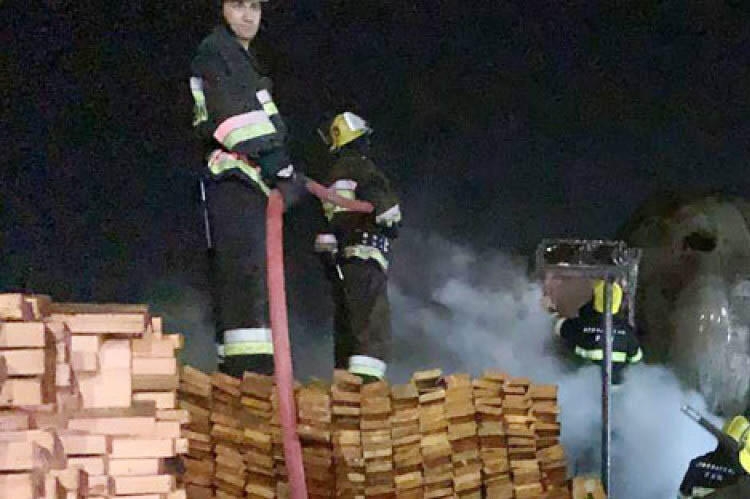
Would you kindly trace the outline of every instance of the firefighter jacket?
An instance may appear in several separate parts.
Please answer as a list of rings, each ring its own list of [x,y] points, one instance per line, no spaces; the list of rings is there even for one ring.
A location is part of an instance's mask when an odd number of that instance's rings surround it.
[[[719,489],[735,484],[741,477],[747,476],[738,459],[722,449],[718,447],[713,451],[692,460],[680,486],[678,498],[683,499],[690,499],[704,497]]]
[[[263,178],[271,178],[280,170],[290,165],[284,149],[287,129],[271,96],[271,80],[261,75],[255,56],[238,42],[227,26],[219,25],[203,40],[191,65],[192,76],[190,82],[194,103],[194,116],[193,125],[199,137],[213,153],[209,155],[209,167],[214,174],[218,175],[229,169],[240,167],[241,159],[248,158],[261,166]],[[249,175],[257,175],[257,171],[244,171]]]
[[[330,230],[338,241],[340,257],[346,259],[356,258],[376,261],[385,272],[389,267],[390,239],[397,237],[401,216],[399,200],[389,181],[383,173],[371,160],[354,150],[343,149],[338,159],[330,171],[327,184],[339,195],[348,199],[368,201],[375,207],[373,213],[364,213],[352,212],[329,203],[323,203],[324,212],[329,224]]]
[[[596,362],[601,362],[604,356],[601,343],[604,335],[603,320],[603,314],[596,312],[591,302],[580,308],[578,317],[569,319],[560,319],[555,327],[556,333],[563,339],[570,350],[581,358]],[[633,329],[621,316],[615,315],[613,319],[613,350],[612,357],[615,383],[619,383],[619,375],[623,367],[629,363],[638,363],[642,358],[643,354]]]

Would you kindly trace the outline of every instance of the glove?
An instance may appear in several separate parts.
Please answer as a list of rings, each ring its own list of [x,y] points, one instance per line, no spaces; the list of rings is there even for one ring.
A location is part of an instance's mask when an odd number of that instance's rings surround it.
[[[281,171],[291,166],[291,161],[285,147],[280,147],[269,153],[261,156],[256,161],[260,167],[262,176],[269,185],[273,187],[277,174]]]
[[[273,185],[280,191],[283,196],[285,203],[287,209],[298,203],[308,192],[306,187],[307,179],[304,175],[295,172],[291,164],[288,167],[278,172],[274,179]]]

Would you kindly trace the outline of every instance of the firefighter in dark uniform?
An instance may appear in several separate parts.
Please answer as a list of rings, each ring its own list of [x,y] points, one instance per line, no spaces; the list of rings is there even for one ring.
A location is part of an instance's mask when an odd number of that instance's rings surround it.
[[[578,317],[565,319],[561,318],[557,321],[554,329],[556,334],[561,337],[567,347],[579,358],[587,362],[592,361],[600,364],[603,359],[603,352],[601,344],[604,333],[603,323],[604,313],[604,297],[605,285],[604,281],[597,281],[594,286],[593,299],[580,309]],[[623,317],[619,314],[623,299],[623,292],[620,284],[614,283],[612,287],[613,341],[613,349],[612,358],[613,366],[612,383],[618,385],[622,383],[625,365],[636,363],[641,361],[643,354],[637,338],[633,329]]]
[[[190,85],[194,100],[194,128],[206,147],[207,172],[205,186],[210,233],[208,238],[213,252],[212,273],[219,369],[228,374],[240,377],[245,370],[265,374],[273,374],[273,347],[268,319],[268,307],[265,276],[265,208],[270,188],[279,188],[287,200],[300,190],[300,178],[294,170],[285,146],[287,129],[272,98],[270,79],[263,75],[250,45],[259,28],[261,16],[261,0],[223,0],[221,4],[222,22],[202,41],[192,62]]]
[[[747,442],[750,431],[750,424],[744,416],[736,416],[725,425],[723,431],[739,444],[739,454],[720,445],[713,451],[692,460],[680,486],[678,499],[691,499],[703,497],[714,497],[717,490],[723,489],[727,491],[741,480],[747,477],[750,470],[750,451],[747,447]],[[742,489],[735,492],[740,495],[728,495],[725,497],[750,497],[747,484],[743,484]]]
[[[368,382],[384,378],[391,350],[391,329],[390,310],[387,292],[387,274],[391,252],[391,240],[397,236],[401,218],[399,200],[386,176],[368,157],[370,128],[362,118],[351,112],[336,115],[330,126],[329,137],[332,152],[336,153],[337,159],[329,172],[327,185],[342,197],[370,202],[374,207],[374,213],[356,213],[327,203],[323,204],[324,213],[329,223],[328,232],[317,236],[316,249],[327,263],[328,273],[332,282],[332,294],[335,305],[334,328],[335,368],[347,369]]]

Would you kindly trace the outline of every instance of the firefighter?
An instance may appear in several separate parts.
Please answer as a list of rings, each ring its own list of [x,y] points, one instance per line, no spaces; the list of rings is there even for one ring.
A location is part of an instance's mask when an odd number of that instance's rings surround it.
[[[323,202],[323,210],[328,223],[328,232],[316,237],[316,250],[322,256],[332,283],[332,294],[335,306],[334,325],[335,368],[347,369],[367,382],[383,379],[390,358],[391,336],[390,308],[387,293],[387,275],[391,253],[391,240],[397,237],[401,219],[399,200],[388,179],[368,156],[372,130],[362,118],[351,112],[344,112],[333,119],[328,131],[328,139],[331,152],[336,154],[336,160],[329,173],[327,185],[342,197],[370,202],[374,208],[373,213],[357,213]]]
[[[557,335],[561,337],[567,347],[578,357],[586,361],[593,361],[599,363],[603,360],[602,339],[604,332],[603,323],[605,282],[599,279],[594,285],[592,300],[579,309],[578,317],[566,319],[561,317],[556,322],[554,330]],[[612,360],[613,364],[612,383],[619,386],[623,380],[623,371],[626,365],[641,361],[643,354],[634,330],[620,312],[623,300],[623,294],[622,287],[616,283],[612,283],[612,303],[611,307],[613,318],[612,323],[613,345]]]
[[[258,32],[262,11],[261,0],[222,0],[221,5],[221,22],[201,43],[192,62],[190,85],[194,100],[194,128],[205,146],[207,165],[205,182],[201,184],[207,201],[206,216],[207,237],[213,257],[211,274],[216,322],[216,337],[219,369],[237,378],[245,371],[273,374],[273,347],[268,319],[268,307],[265,280],[265,207],[270,189],[275,187],[282,191],[288,205],[301,191],[302,176],[296,173],[285,147],[287,128],[271,95],[271,80],[262,73],[250,44]]]
[[[750,450],[747,446],[748,436],[750,432],[750,424],[744,416],[736,416],[725,424],[723,431],[739,444],[739,453],[736,449],[730,449],[720,444],[713,451],[693,459],[690,463],[679,489],[679,499],[704,497],[705,496],[714,497],[713,493],[718,490],[729,488],[748,475],[750,471]],[[743,484],[744,495],[741,493],[735,497],[749,497],[746,490],[747,484]]]

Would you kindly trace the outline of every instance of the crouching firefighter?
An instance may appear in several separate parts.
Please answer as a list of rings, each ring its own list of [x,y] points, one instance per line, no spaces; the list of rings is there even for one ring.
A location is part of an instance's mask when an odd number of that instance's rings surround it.
[[[557,335],[561,337],[568,349],[583,361],[601,363],[604,357],[602,346],[602,339],[605,333],[603,325],[604,316],[605,284],[603,280],[595,281],[592,300],[579,309],[579,316],[574,318],[558,318],[554,330]],[[619,385],[623,380],[623,372],[626,365],[636,363],[641,361],[643,354],[634,330],[620,312],[623,299],[622,287],[616,283],[612,284],[612,301],[611,305],[612,319],[613,350],[612,355],[612,384]]]
[[[250,44],[257,34],[261,18],[261,0],[222,0],[221,5],[221,23],[202,41],[192,62],[190,85],[194,100],[194,128],[206,147],[208,168],[201,186],[203,196],[207,201],[205,219],[209,244],[213,256],[211,276],[216,323],[216,338],[220,371],[239,377],[245,370],[265,374],[273,373],[273,345],[269,327],[265,269],[265,209],[270,188],[278,188],[289,203],[304,187],[288,156],[285,144],[287,129],[272,98],[270,79],[262,75]]]
[[[387,292],[387,274],[391,252],[391,240],[397,236],[401,218],[399,201],[387,177],[368,157],[371,129],[362,118],[350,111],[335,116],[327,133],[330,150],[338,156],[328,175],[327,185],[342,197],[370,202],[374,208],[373,213],[358,213],[324,202],[323,210],[328,223],[328,232],[317,236],[315,247],[325,264],[332,286],[332,293],[335,306],[334,327],[334,351],[336,368],[346,369],[369,382],[384,378],[391,350],[391,327],[390,310]]]
[[[715,450],[691,460],[687,471],[680,485],[678,499],[691,499],[703,497],[750,497],[750,482],[748,482],[748,472],[750,472],[750,449],[748,449],[748,436],[750,432],[750,423],[744,416],[737,416],[727,422],[721,430],[715,427],[693,409],[685,406],[682,410],[690,417],[700,424],[717,438],[718,444]]]

